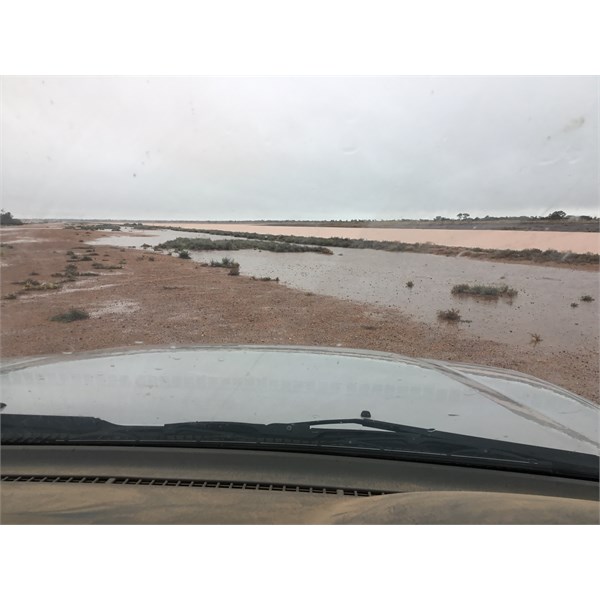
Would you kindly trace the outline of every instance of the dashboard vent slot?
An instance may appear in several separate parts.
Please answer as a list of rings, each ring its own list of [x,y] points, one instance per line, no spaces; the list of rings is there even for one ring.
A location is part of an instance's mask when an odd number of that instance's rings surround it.
[[[21,475],[5,475],[1,476],[1,482],[38,483],[70,483],[149,486],[208,488],[305,493],[325,495],[360,497],[366,497],[383,495],[396,492],[379,490],[315,486],[295,485],[276,483],[229,481],[213,480],[129,477],[85,476]]]

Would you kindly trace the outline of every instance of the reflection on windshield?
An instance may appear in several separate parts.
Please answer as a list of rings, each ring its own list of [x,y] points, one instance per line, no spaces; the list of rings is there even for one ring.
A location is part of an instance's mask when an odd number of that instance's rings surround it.
[[[600,377],[598,293],[600,240],[597,198],[598,86],[592,78],[18,78],[2,79],[3,207],[1,218],[1,354],[8,367],[2,374],[3,414],[94,417],[117,425],[154,426],[183,422],[285,423],[358,417],[367,409],[379,421],[554,449],[597,454]],[[189,346],[203,349],[195,353],[176,349]],[[45,356],[52,360],[28,363],[28,359]]]

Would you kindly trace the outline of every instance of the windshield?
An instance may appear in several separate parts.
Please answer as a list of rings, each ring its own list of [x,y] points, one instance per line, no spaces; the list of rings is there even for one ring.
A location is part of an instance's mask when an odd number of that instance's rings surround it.
[[[596,78],[399,78],[107,78],[5,77],[2,82],[1,349],[2,443],[185,443],[264,443],[351,453],[359,446],[378,456],[442,456],[458,465],[492,454],[498,467],[502,460],[564,465],[598,458],[599,342],[598,84]],[[232,429],[223,424],[280,425],[284,429]],[[284,427],[315,421],[308,437]],[[186,433],[155,429],[175,424],[186,424]],[[386,423],[416,430],[386,430]],[[559,453],[538,456],[533,447]],[[338,437],[341,429],[359,437]],[[71,417],[97,421],[64,421]]]

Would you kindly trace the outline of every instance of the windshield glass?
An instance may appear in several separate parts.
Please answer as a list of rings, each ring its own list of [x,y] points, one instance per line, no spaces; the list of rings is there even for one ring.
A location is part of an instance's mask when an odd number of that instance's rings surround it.
[[[69,442],[65,421],[16,421],[16,416],[83,417],[127,427],[158,427],[180,423],[239,423],[263,425],[350,419],[312,427],[368,432],[371,448],[398,451],[398,430],[373,441],[378,429],[366,419],[449,434],[597,456],[599,444],[599,339],[598,86],[596,78],[401,78],[108,78],[4,77],[2,105],[1,326],[3,443]],[[157,433],[100,429],[88,441],[158,440]],[[214,439],[215,428],[188,431],[194,441]],[[421,431],[411,445],[404,438],[402,451],[423,449]],[[435,448],[459,463],[457,448]],[[357,447],[336,438],[328,445]],[[460,439],[471,451],[482,446]],[[299,441],[282,438],[278,443],[291,446]],[[175,445],[183,439],[159,435]]]

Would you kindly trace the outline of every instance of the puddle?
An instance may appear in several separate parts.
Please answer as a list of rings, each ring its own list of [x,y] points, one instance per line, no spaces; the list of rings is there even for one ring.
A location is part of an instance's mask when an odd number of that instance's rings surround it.
[[[598,306],[600,273],[543,266],[496,263],[465,258],[413,253],[399,253],[362,249],[332,248],[333,256],[314,253],[276,253],[256,250],[192,252],[192,259],[198,262],[208,262],[228,256],[240,263],[242,275],[279,278],[281,283],[304,291],[367,303],[377,306],[397,308],[414,319],[444,328],[458,326],[462,330],[480,338],[523,345],[529,344],[532,332],[539,334],[545,347],[552,346],[573,351],[598,348],[599,338]],[[477,283],[505,285],[517,289],[518,294],[511,302],[501,299],[494,301],[471,297],[456,297],[449,292],[458,283]],[[457,308],[463,320],[458,324],[439,323],[436,311]],[[153,244],[180,236],[180,232],[157,232],[151,236]],[[126,236],[111,236],[111,245],[131,246],[131,239]],[[587,293],[597,299],[590,303],[580,302],[579,298]],[[415,283],[412,288],[405,287],[408,281]],[[576,309],[570,306],[574,301],[580,305]],[[106,238],[100,243],[108,243]]]

